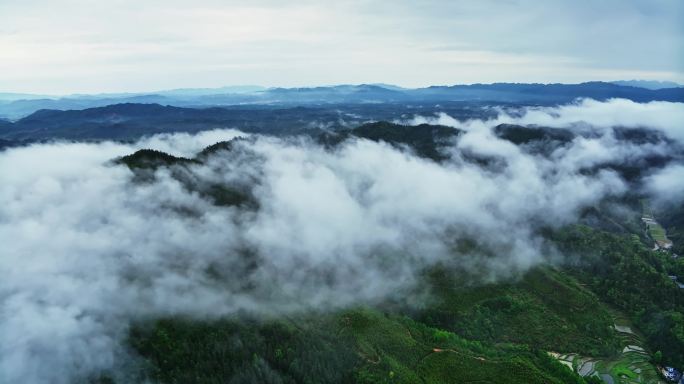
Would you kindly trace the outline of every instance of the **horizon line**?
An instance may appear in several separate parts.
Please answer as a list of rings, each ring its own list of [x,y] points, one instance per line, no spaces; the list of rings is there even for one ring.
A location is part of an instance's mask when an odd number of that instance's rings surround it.
[[[629,80],[590,80],[578,82],[523,82],[507,81],[485,82],[462,83],[442,84],[432,84],[424,86],[413,87],[403,86],[391,83],[382,82],[340,83],[315,85],[289,86],[271,86],[256,84],[239,84],[221,85],[213,87],[209,86],[205,87],[201,86],[193,87],[177,87],[153,90],[129,91],[108,91],[86,92],[53,93],[49,92],[26,92],[7,90],[0,90],[0,95],[20,95],[49,98],[54,97],[61,98],[79,96],[135,95],[152,95],[177,91],[208,90],[220,90],[226,88],[259,88],[252,91],[242,91],[228,92],[225,94],[232,94],[249,93],[279,89],[299,89],[330,88],[348,86],[352,87],[369,86],[375,86],[383,88],[391,87],[406,90],[413,90],[430,88],[435,87],[448,87],[463,86],[509,84],[528,85],[578,85],[592,83],[604,83],[648,89],[634,85],[616,84],[622,82],[636,82],[670,84],[675,85],[671,87],[666,86],[660,89],[673,88],[683,88],[684,84],[669,80],[654,80],[633,79]]]

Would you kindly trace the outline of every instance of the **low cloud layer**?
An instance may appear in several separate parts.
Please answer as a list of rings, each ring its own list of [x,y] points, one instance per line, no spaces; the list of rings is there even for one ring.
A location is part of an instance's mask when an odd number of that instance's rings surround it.
[[[109,160],[148,147],[187,157],[212,143],[236,137],[237,131],[219,130],[192,135],[182,134],[155,136],[130,145],[114,143],[52,143],[0,151],[0,172],[4,186],[0,191],[0,243],[4,244],[0,266],[0,382],[64,383],[118,367],[125,355],[122,342],[132,322],[174,315],[210,318],[245,311],[270,315],[312,308],[325,309],[406,298],[416,290],[421,271],[438,263],[455,266],[485,281],[508,277],[558,257],[537,233],[540,228],[576,222],[582,210],[608,197],[624,195],[631,186],[613,170],[603,169],[587,172],[591,167],[626,158],[630,161],[672,151],[672,145],[664,142],[628,143],[618,140],[609,127],[616,125],[652,126],[667,133],[676,132],[672,120],[682,105],[657,105],[668,116],[650,117],[652,104],[638,105],[639,114],[627,114],[634,106],[623,101],[585,102],[552,110],[527,110],[525,114],[500,116],[500,120],[561,125],[570,124],[594,131],[593,135],[579,137],[545,155],[498,138],[492,132],[493,121],[449,122],[467,130],[446,149],[451,159],[439,164],[386,144],[354,139],[327,150],[308,139],[280,139],[256,136],[237,142],[232,150],[216,153],[203,164],[192,164],[176,170],[158,169],[153,181],[138,182],[130,170]],[[217,184],[249,189],[258,208],[221,207],[180,181],[178,175],[197,186]],[[633,117],[629,121],[599,115],[596,110]],[[459,243],[466,238],[479,246],[467,252]]]
[[[663,169],[646,178],[644,185],[647,192],[656,197],[659,203],[664,204],[680,204],[684,202],[684,165],[680,164],[674,164]]]
[[[586,130],[603,130],[615,127],[634,128],[647,128],[662,131],[673,139],[684,142],[684,103],[677,103],[657,101],[645,103],[639,103],[625,99],[611,99],[604,102],[591,99],[580,99],[574,103],[552,107],[528,107],[505,109],[498,107],[492,108],[499,113],[495,119],[483,120],[472,120],[460,121],[446,114],[440,114],[436,116],[417,116],[408,122],[414,124],[427,123],[468,128],[484,125],[491,127],[502,124],[534,125],[557,128],[571,128],[579,131]]]

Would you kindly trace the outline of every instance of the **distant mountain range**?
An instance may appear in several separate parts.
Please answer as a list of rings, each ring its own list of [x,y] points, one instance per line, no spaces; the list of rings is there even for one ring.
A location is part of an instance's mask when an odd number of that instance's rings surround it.
[[[133,140],[145,135],[174,132],[197,132],[203,130],[219,128],[235,128],[246,132],[279,135],[292,135],[314,130],[339,130],[357,126],[370,121],[410,118],[405,112],[433,115],[439,111],[466,118],[481,118],[490,116],[492,112],[476,103],[468,102],[449,102],[438,106],[417,104],[409,105],[401,103],[375,104],[344,104],[297,106],[258,105],[194,108],[167,106],[156,104],[125,103],[80,110],[40,110],[14,122],[0,120],[0,139],[6,140],[5,147],[12,142],[19,144],[28,141],[37,141],[49,139],[90,140],[110,139],[121,140]]]
[[[148,93],[129,93],[86,95],[73,95],[61,97],[10,93],[0,93],[0,118],[16,120],[42,109],[73,110],[101,107],[113,104],[130,103],[156,104],[180,107],[202,107],[248,105],[278,105],[282,106],[336,104],[408,103],[432,103],[454,101],[467,101],[523,103],[548,105],[569,102],[577,98],[592,98],[600,100],[619,97],[641,102],[658,100],[684,102],[684,89],[675,83],[632,80],[619,82],[590,82],[578,84],[540,84],[504,83],[439,86],[411,89],[384,84],[341,85],[334,86],[299,88],[267,88],[256,86],[243,86],[216,88],[178,89]]]
[[[674,82],[668,81],[639,80],[623,80],[619,81],[614,81],[610,83],[620,85],[629,86],[655,90],[659,89],[670,88],[682,87],[682,85]]]

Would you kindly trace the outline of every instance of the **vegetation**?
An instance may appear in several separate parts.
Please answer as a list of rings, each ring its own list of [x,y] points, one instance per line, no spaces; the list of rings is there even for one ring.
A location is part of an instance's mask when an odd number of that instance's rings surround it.
[[[141,149],[130,155],[124,156],[117,160],[117,162],[127,165],[130,169],[155,169],[159,167],[187,163],[191,161],[191,160],[171,155],[161,151],[149,149]]]
[[[135,174],[135,180],[139,182],[152,181],[155,177],[154,172],[161,167],[169,169],[175,179],[181,182],[185,188],[198,192],[202,196],[210,199],[215,204],[221,206],[240,206],[250,209],[255,209],[258,205],[249,191],[242,187],[220,183],[214,183],[206,185],[197,185],[193,177],[188,177],[187,173],[181,171],[182,167],[194,164],[201,164],[207,161],[210,156],[219,151],[230,151],[236,148],[236,142],[243,139],[237,138],[232,140],[217,143],[206,148],[191,159],[174,156],[157,150],[145,149],[139,150],[132,154],[119,158],[114,162],[125,165]]]
[[[658,219],[666,229],[668,238],[673,242],[672,251],[677,254],[684,255],[684,204],[677,205],[673,205],[664,207],[658,210]],[[684,270],[681,272],[684,277]]]
[[[439,147],[444,145],[449,139],[462,133],[460,129],[439,125],[433,125],[423,124],[416,126],[410,126],[394,124],[386,122],[377,122],[363,125],[355,129],[350,132],[355,136],[377,141],[385,141],[391,144],[410,145],[418,155],[436,160],[443,160],[446,156],[440,152]]]
[[[452,333],[430,327],[403,316],[384,313],[368,308],[360,308],[335,314],[274,320],[262,322],[251,319],[226,319],[202,322],[170,319],[136,327],[131,333],[130,344],[149,364],[139,375],[152,380],[168,383],[331,383],[355,382],[360,383],[459,383],[463,382],[514,383],[572,383],[583,384],[584,380],[543,352],[525,346],[505,345],[493,345],[464,339]]]
[[[130,345],[149,362],[149,367],[140,374],[154,380],[167,383],[327,383],[353,382],[353,368],[358,364],[359,358],[354,352],[350,339],[331,331],[335,326],[334,318],[322,317],[315,319],[307,319],[297,323],[285,320],[261,322],[251,319],[223,319],[215,321],[190,321],[182,319],[167,319],[148,324],[140,325],[131,331]]]
[[[434,271],[430,276],[438,304],[421,312],[420,319],[429,324],[451,330],[464,337],[492,342],[512,342],[532,345],[549,351],[585,353],[592,356],[613,354],[618,348],[618,340],[611,328],[613,323],[610,314],[594,294],[582,286],[573,278],[552,269],[545,268],[531,271],[519,282],[472,287],[458,286],[454,277],[442,270]]]
[[[666,235],[666,230],[657,222],[656,222],[654,217],[653,212],[647,199],[643,199],[641,200],[643,215],[643,217],[649,221],[646,225],[647,230],[649,237],[659,245],[659,246],[669,242],[669,241]]]
[[[538,141],[555,141],[559,143],[566,143],[572,140],[576,135],[569,130],[554,128],[534,127],[530,127],[508,124],[500,124],[494,128],[494,131],[499,137],[512,142],[517,145]]]
[[[130,344],[149,363],[140,374],[152,380],[169,383],[203,383],[222,382],[245,383],[320,383],[331,382],[388,383],[458,383],[462,382],[557,383],[597,382],[597,377],[583,379],[549,355],[548,351],[598,357],[591,371],[626,381],[655,380],[657,376],[647,352],[622,351],[624,346],[644,346],[638,335],[614,331],[613,326],[633,323],[644,335],[647,346],[659,351],[655,356],[666,364],[681,365],[684,342],[684,323],[681,291],[667,278],[668,271],[676,265],[668,255],[649,250],[635,236],[617,235],[581,226],[573,226],[553,233],[552,238],[565,252],[582,256],[562,269],[544,268],[533,270],[518,281],[480,286],[460,285],[455,275],[443,268],[436,268],[425,276],[437,298],[421,310],[397,309],[384,313],[372,308],[362,308],[327,314],[313,314],[259,321],[249,318],[236,318],[197,322],[173,318],[136,326],[131,333]],[[627,313],[630,319],[622,319],[604,302]]]
[[[565,253],[580,255],[577,262],[568,267],[568,271],[585,284],[604,301],[627,313],[638,329],[643,332],[651,349],[662,351],[663,361],[676,366],[684,366],[684,293],[668,276],[673,270],[680,268],[680,264],[667,253],[653,251],[644,246],[636,236],[610,234],[582,226],[574,226],[555,233],[554,238]]]

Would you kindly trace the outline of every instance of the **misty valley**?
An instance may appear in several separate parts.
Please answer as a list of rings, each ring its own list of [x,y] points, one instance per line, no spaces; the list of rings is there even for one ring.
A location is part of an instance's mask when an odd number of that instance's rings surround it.
[[[684,384],[684,0],[289,0],[0,0],[0,384]]]
[[[505,101],[399,100],[365,103],[345,94],[345,100],[292,99],[284,104],[188,107],[128,102],[82,109],[36,111],[24,117],[0,121],[0,240],[3,244],[0,259],[0,383],[658,383],[673,379],[684,366],[684,238],[684,112],[682,87],[659,95],[644,91],[648,99],[608,97],[542,102]],[[329,97],[328,90],[317,88],[315,97]]]

